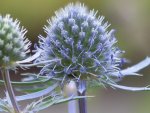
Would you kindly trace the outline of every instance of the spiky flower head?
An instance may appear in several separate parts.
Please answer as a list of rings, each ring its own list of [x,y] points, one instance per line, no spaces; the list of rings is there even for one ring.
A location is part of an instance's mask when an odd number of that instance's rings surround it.
[[[11,15],[8,15],[4,16],[0,16],[0,67],[3,68],[14,68],[16,65],[16,61],[18,61],[22,60],[26,57],[26,53],[30,52],[29,51],[28,49],[30,45],[30,43],[28,39],[26,39],[24,35],[25,35],[26,31],[23,27],[20,27],[20,24],[18,20],[14,20],[9,16]]]
[[[109,31],[106,29],[111,25],[107,23],[109,22],[104,22],[104,16],[96,16],[97,11],[96,13],[93,9],[89,11],[84,5],[76,3],[78,4],[70,4],[56,12],[56,16],[52,17],[52,19],[48,21],[49,25],[45,27],[46,37],[40,36],[39,46],[38,50],[41,50],[41,56],[35,60],[38,62],[48,61],[52,60],[52,63],[45,63],[45,65],[41,71],[41,74],[56,78],[61,78],[63,83],[64,80],[68,80],[72,79],[77,80],[94,80],[94,78],[102,78],[102,80],[108,80],[112,78],[111,76],[113,72],[117,72],[120,70],[119,67],[122,62],[122,58],[120,58],[122,52],[116,45],[117,41],[114,34],[116,32],[113,29]]]

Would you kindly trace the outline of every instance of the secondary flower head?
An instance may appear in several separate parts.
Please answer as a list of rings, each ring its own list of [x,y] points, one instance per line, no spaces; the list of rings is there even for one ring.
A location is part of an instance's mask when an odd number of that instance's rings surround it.
[[[70,4],[56,12],[56,16],[49,21],[48,20],[49,25],[45,27],[46,34],[46,38],[41,36],[40,37],[40,43],[39,41],[40,47],[37,49],[41,48],[42,52],[40,57],[36,59],[36,62],[39,62],[51,60],[55,61],[51,63],[46,63],[46,64],[41,71],[41,73],[51,77],[58,77],[63,79],[61,80],[74,79],[76,80],[94,78],[100,77],[104,79],[111,78],[111,73],[120,71],[119,66],[122,62],[121,56],[122,52],[116,45],[117,40],[114,35],[115,30],[108,31],[107,29],[109,26],[108,22],[104,23],[104,17],[102,16],[97,17],[95,10],[89,11],[84,5],[78,4]]]
[[[29,49],[30,43],[27,38],[26,40],[25,36],[26,30],[22,27],[20,27],[18,19],[14,21],[10,16],[11,15],[7,15],[4,17],[0,16],[0,60],[0,67],[3,68],[14,68],[16,65],[16,61],[19,61],[25,59],[27,51],[28,52],[29,52],[28,47]]]

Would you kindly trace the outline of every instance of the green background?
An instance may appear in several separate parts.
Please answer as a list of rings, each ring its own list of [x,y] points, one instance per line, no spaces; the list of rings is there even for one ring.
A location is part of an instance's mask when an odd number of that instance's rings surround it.
[[[131,62],[128,66],[132,65],[143,59],[147,56],[150,56],[150,0],[85,0],[79,2],[83,3],[89,7],[89,9],[93,9],[98,10],[98,15],[103,15],[106,17],[105,20],[112,24],[110,28],[116,29],[116,36],[118,40],[118,45],[121,49],[126,51],[124,57],[128,58]],[[9,13],[14,18],[16,18],[21,21],[21,25],[22,25],[29,31],[26,35],[33,43],[37,42],[39,34],[45,35],[43,28],[47,23],[47,19],[54,15],[54,12],[58,9],[63,7],[71,2],[77,2],[74,0],[0,0],[0,14],[4,15]],[[106,88],[93,88],[88,90],[88,94],[96,96],[97,97],[88,100],[88,109],[89,113],[150,113],[150,92],[131,92],[118,90],[114,90],[110,88],[104,89]],[[147,68],[140,72],[145,75],[142,77],[126,77],[120,84],[131,86],[145,86],[150,84],[150,68]],[[67,113],[67,104],[62,104],[60,105],[56,105],[47,109],[42,111],[41,113]],[[1,92],[3,96],[3,90],[1,87]],[[14,76],[12,78],[16,78],[19,76]]]

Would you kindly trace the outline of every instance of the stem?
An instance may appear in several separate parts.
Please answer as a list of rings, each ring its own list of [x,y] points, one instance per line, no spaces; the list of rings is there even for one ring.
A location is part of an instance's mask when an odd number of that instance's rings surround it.
[[[75,96],[77,95],[77,91],[76,84],[74,81],[70,81],[70,83],[68,83],[65,87],[65,92],[66,92],[68,97]],[[76,100],[72,100],[68,102],[68,113],[76,113]]]
[[[81,79],[78,83],[78,96],[85,96],[86,94],[86,81],[82,80]],[[78,99],[79,107],[79,113],[87,113],[87,105],[86,98],[80,98],[82,99]]]
[[[72,100],[68,102],[68,113],[76,113],[76,100]]]
[[[15,95],[11,84],[10,79],[9,70],[7,69],[2,69],[2,72],[1,70],[3,79],[5,81],[4,85],[5,83],[5,87],[8,92],[9,97],[14,110],[14,113],[20,113],[20,112],[17,102],[15,98]]]

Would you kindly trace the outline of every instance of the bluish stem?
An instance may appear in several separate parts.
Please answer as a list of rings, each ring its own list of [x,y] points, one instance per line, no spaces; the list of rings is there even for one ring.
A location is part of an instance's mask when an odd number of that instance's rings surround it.
[[[9,70],[7,69],[3,69],[1,70],[3,79],[5,82],[5,87],[8,92],[9,97],[14,110],[14,113],[20,113],[19,107],[15,98],[15,95],[10,81]]]
[[[86,94],[86,81],[82,80],[81,79],[78,83],[78,96],[85,96]],[[78,100],[79,106],[79,113],[87,113],[87,103],[86,98],[82,98]]]
[[[66,85],[65,89],[66,87],[66,92],[68,96],[69,97],[76,96],[77,95],[77,91],[76,84],[74,81],[70,81],[70,83]],[[76,109],[76,100],[72,100],[68,102],[68,113],[76,113],[77,112]]]
[[[68,113],[76,113],[76,100],[72,100],[68,102]]]

